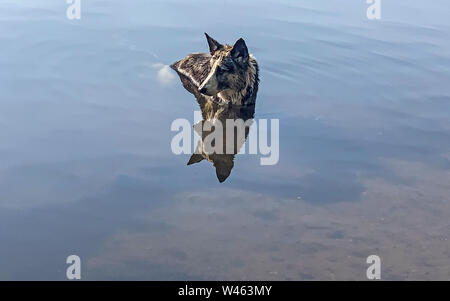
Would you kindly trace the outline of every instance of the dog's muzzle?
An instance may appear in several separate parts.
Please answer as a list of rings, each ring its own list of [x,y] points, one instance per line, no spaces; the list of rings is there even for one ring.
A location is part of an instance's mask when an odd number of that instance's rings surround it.
[[[202,94],[203,94],[207,96],[214,96],[215,94],[210,91],[205,87],[201,87],[197,90]]]

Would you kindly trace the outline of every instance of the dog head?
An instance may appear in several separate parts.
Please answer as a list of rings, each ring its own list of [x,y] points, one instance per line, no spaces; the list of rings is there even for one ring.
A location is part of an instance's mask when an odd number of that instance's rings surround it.
[[[249,63],[249,53],[245,42],[241,37],[233,46],[227,45],[223,45],[218,42],[205,33],[209,47],[211,56],[210,61],[210,71],[208,75],[198,88],[199,92],[208,96],[213,96],[223,91],[229,90],[234,91],[239,91],[245,88],[245,76]]]

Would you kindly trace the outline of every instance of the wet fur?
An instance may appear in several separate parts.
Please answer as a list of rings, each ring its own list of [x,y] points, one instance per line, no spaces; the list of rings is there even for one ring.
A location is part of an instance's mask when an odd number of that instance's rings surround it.
[[[196,130],[201,136],[195,152],[189,160],[188,165],[199,162],[205,159],[213,163],[216,169],[217,177],[221,183],[228,178],[234,165],[234,158],[244,144],[249,132],[249,127],[245,127],[245,136],[243,141],[238,141],[235,134],[234,141],[234,154],[207,154],[203,148],[203,141],[211,132],[200,131],[205,121],[213,123],[218,120],[223,123],[224,151],[226,147],[226,119],[241,119],[245,122],[253,118],[259,82],[259,69],[255,58],[250,54],[245,55],[245,50],[243,57],[236,57],[236,52],[231,45],[221,45],[206,34],[211,54],[201,53],[190,54],[185,58],[174,63],[170,66],[177,72],[184,87],[196,97],[202,112],[203,120],[194,126]],[[212,79],[213,75],[218,94],[212,95],[206,95],[198,91],[208,78]],[[246,51],[245,43],[241,38],[235,45],[244,43]],[[226,72],[216,73],[219,67]]]
[[[171,68],[177,72],[181,79],[185,88],[195,96],[199,102],[205,102],[208,100],[224,103],[230,103],[234,105],[250,105],[255,103],[259,84],[259,68],[256,60],[250,53],[245,61],[240,58],[235,58],[232,56],[233,46],[227,45],[220,45],[223,47],[209,54],[205,53],[197,53],[189,54],[187,57],[172,64]],[[205,95],[198,90],[211,73],[214,73],[219,90],[217,94],[213,95]],[[226,70],[218,75],[217,68]]]

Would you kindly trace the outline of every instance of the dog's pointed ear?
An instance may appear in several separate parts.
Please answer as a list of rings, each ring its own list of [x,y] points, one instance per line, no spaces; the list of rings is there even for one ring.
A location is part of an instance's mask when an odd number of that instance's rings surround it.
[[[245,62],[248,60],[249,56],[248,49],[245,42],[241,37],[234,45],[231,52],[231,56],[236,60],[243,62]]]
[[[218,50],[224,47],[223,46],[223,45],[218,42],[215,39],[211,38],[205,31],[205,34],[209,47],[211,55],[212,55]]]
[[[220,183],[224,182],[229,176],[234,166],[234,156],[229,157],[231,158],[226,158],[229,160],[217,160],[217,161],[213,163],[216,169],[216,175]]]
[[[190,158],[187,164],[187,165],[191,165],[192,164],[201,162],[204,158],[201,154],[196,154],[194,153]]]

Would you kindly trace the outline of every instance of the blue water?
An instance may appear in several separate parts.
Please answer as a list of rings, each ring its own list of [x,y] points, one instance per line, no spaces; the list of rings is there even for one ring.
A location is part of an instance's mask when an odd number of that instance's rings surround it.
[[[270,280],[365,280],[366,257],[374,253],[382,257],[383,279],[450,279],[449,229],[450,201],[450,8],[447,1],[383,0],[381,20],[367,20],[365,1],[334,0],[308,1],[91,1],[81,0],[81,20],[67,20],[65,1],[3,0],[0,4],[0,250],[0,280],[29,280],[66,279],[66,257],[74,253],[82,259],[82,280],[186,280],[199,279]],[[231,44],[242,36],[261,67],[261,81],[254,118],[280,119],[280,161],[274,166],[260,166],[258,155],[237,155],[231,176],[223,184],[218,183],[213,166],[206,162],[186,167],[189,155],[174,155],[169,147],[174,134],[169,127],[176,118],[193,119],[198,106],[193,96],[186,92],[174,73],[158,75],[161,69],[191,52],[207,52],[203,31],[221,42]]]

